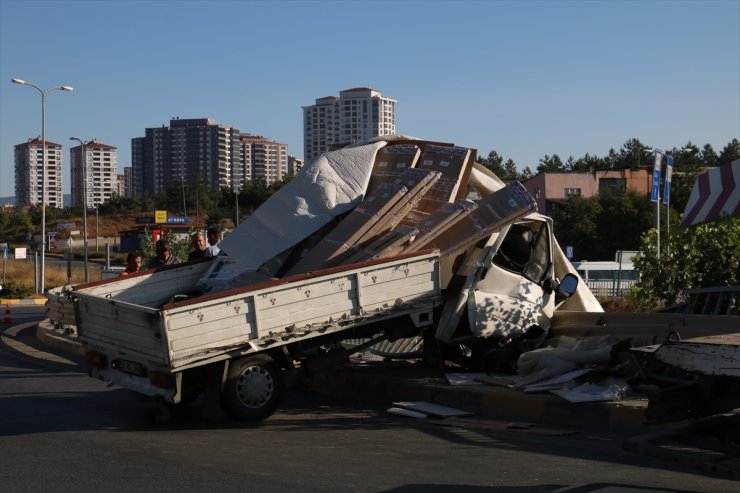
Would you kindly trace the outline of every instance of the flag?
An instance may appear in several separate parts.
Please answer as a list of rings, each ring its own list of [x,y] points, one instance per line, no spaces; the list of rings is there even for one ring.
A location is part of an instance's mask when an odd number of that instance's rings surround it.
[[[673,157],[668,155],[667,159],[666,172],[664,188],[663,199],[663,203],[667,206],[670,202],[671,183],[673,163]]]
[[[661,167],[662,160],[663,154],[659,149],[655,149],[655,157],[653,173],[652,189],[651,198],[651,202],[658,203],[660,199],[660,189]]]

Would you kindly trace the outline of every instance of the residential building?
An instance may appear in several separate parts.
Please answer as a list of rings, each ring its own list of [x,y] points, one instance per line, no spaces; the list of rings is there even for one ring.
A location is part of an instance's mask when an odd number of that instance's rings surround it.
[[[606,189],[620,191],[631,190],[641,194],[647,194],[651,191],[652,183],[652,168],[642,168],[585,172],[544,172],[536,175],[522,184],[537,202],[538,211],[548,216],[558,205],[574,195],[579,195],[586,198],[594,196]]]
[[[81,207],[85,205],[92,208],[102,204],[118,192],[117,159],[117,148],[103,143],[97,140],[91,140],[83,145],[79,145],[70,149],[71,173],[71,184],[72,206]],[[84,147],[84,156],[82,152]]]
[[[304,157],[306,161],[327,151],[353,143],[366,140],[376,136],[396,134],[395,109],[396,101],[382,96],[379,91],[369,88],[354,88],[340,91],[339,97],[331,96],[316,99],[314,105],[303,107],[304,137]]]
[[[42,140],[38,138],[32,138],[25,143],[14,146],[15,162],[15,195],[18,205],[35,205],[44,203],[44,188],[46,193],[46,203],[48,207],[63,208],[62,175],[62,146],[46,140],[46,163],[44,163]],[[46,175],[44,178],[44,165],[46,169]]]
[[[130,197],[134,196],[133,189],[134,191],[133,180],[133,174],[131,165],[124,168],[124,186],[122,195],[126,197]]]
[[[124,197],[126,196],[126,175],[124,174],[117,174],[117,185],[116,189],[114,193],[119,196]]]
[[[304,160],[300,158],[293,156],[288,156],[288,174],[292,175],[296,175],[302,168],[304,164]]]
[[[289,174],[288,162],[288,145],[278,143],[259,136],[243,133],[240,137],[241,151],[243,166],[242,175],[246,181],[255,180],[263,180],[269,184],[275,183]]]
[[[132,139],[132,180],[135,194],[139,195],[145,192],[154,194],[167,189],[177,180],[191,182],[201,175],[210,186],[219,188],[230,187],[241,183],[243,179],[242,153],[240,151],[240,133],[238,129],[221,125],[209,118],[189,119],[172,118],[169,127],[149,128],[145,129],[145,136]]]

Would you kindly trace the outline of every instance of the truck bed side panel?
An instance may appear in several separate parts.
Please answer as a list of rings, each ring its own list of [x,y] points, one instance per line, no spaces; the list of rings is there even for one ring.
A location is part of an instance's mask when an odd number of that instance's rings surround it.
[[[247,344],[251,341],[287,333],[304,333],[314,328],[340,322],[349,322],[378,313],[392,311],[395,307],[439,296],[438,255],[429,255],[364,270],[360,269],[312,279],[304,282],[284,284],[181,307],[174,307],[165,311],[169,356],[174,367],[190,361],[199,354],[211,354],[216,351]]]
[[[168,294],[157,297],[169,300],[173,295],[190,291],[192,287],[183,282],[196,274],[185,269],[180,273],[175,269],[141,276],[138,286],[127,279],[76,291],[78,323],[81,338],[93,347],[101,348],[108,354],[124,354],[132,360],[163,365],[174,371],[237,353],[241,354],[305,338],[311,338],[384,317],[400,316],[418,310],[431,310],[434,302],[440,298],[439,253],[426,253],[359,265],[339,270],[318,271],[306,278],[287,282],[269,282],[247,288],[224,292],[222,296],[210,295],[154,308],[138,288],[160,286]],[[423,300],[431,301],[420,308],[414,304]],[[121,298],[142,302],[137,305]],[[141,292],[123,295],[124,291]]]

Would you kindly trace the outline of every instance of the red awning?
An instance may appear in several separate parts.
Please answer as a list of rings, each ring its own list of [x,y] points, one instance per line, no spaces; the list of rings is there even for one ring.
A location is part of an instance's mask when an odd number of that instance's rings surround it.
[[[740,160],[736,160],[731,163],[718,167],[698,176],[685,210],[683,219],[679,225],[688,227],[708,222],[725,215],[733,217],[740,217]]]

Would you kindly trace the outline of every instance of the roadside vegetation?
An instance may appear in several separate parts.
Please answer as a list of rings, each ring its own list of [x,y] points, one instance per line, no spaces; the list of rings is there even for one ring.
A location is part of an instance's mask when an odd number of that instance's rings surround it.
[[[681,291],[691,288],[697,288],[740,285],[740,219],[725,217],[725,218],[691,228],[672,228],[669,234],[661,233],[660,256],[657,249],[657,230],[652,229],[643,234],[641,247],[642,255],[634,261],[636,267],[640,272],[640,281],[633,287],[631,295],[636,307],[641,310],[649,310],[662,306],[669,306],[680,302]]]
[[[22,261],[8,260],[5,265],[5,282],[0,283],[3,287],[0,291],[0,298],[17,299],[29,297],[33,296],[35,287],[34,282],[35,267],[32,261]],[[68,279],[66,266],[46,262],[45,267],[46,286],[49,288],[70,284],[78,284],[84,281],[84,269],[72,269],[72,278]],[[99,269],[91,267],[90,272],[91,275],[90,280],[100,280]]]

